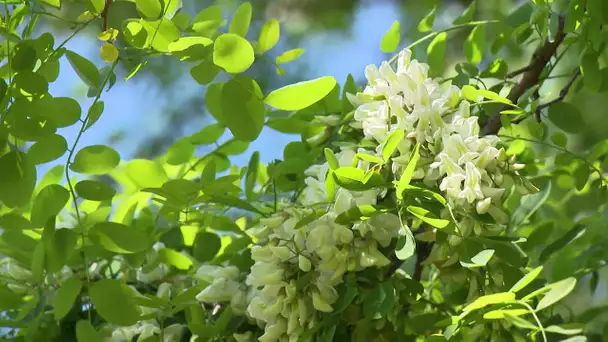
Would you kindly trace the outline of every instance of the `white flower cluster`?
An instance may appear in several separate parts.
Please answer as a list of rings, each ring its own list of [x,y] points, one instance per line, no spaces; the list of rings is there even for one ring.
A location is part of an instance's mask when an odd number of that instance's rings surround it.
[[[392,214],[385,213],[351,227],[335,223],[337,213],[329,212],[307,224],[296,228],[296,224],[311,211],[292,209],[264,220],[259,235],[261,244],[252,248],[252,258],[255,263],[252,267],[246,282],[254,291],[246,313],[265,327],[265,333],[258,340],[263,341],[297,341],[304,332],[317,324],[317,312],[333,312],[332,304],[338,299],[336,286],[343,282],[343,277],[346,272],[359,271],[368,267],[382,267],[391,263],[379,249],[388,246],[391,240],[398,235],[400,227],[398,218]]]
[[[398,55],[397,71],[394,71],[387,61],[383,62],[379,68],[373,65],[368,66],[364,72],[369,83],[362,93],[354,95],[347,94],[353,104],[357,106],[354,116],[356,121],[352,126],[362,129],[366,138],[374,140],[379,143],[378,152],[383,148],[389,134],[396,130],[403,130],[406,138],[398,147],[399,156],[393,157],[393,169],[396,179],[407,164],[415,143],[420,143],[424,152],[414,176],[431,186],[439,184],[439,189],[444,192],[455,207],[463,207],[474,206],[479,214],[490,213],[499,224],[505,220],[505,215],[500,208],[500,199],[504,191],[500,186],[503,179],[502,172],[508,167],[513,167],[508,162],[504,149],[495,148],[500,140],[495,136],[479,136],[480,128],[476,116],[470,116],[470,103],[462,99],[459,88],[453,85],[442,86],[434,80],[428,77],[428,65],[411,59],[411,51],[405,50]]]
[[[263,219],[253,234],[258,240],[251,252],[254,263],[245,282],[251,288],[247,294],[239,283],[240,271],[233,267],[202,266],[197,275],[211,284],[196,297],[203,302],[230,302],[233,307],[241,308],[246,306],[246,314],[265,330],[259,341],[297,341],[303,333],[318,323],[319,313],[333,312],[332,306],[339,298],[336,287],[343,282],[345,273],[360,271],[366,268],[387,266],[391,261],[380,251],[403,233],[400,219],[392,213],[383,213],[348,226],[336,222],[337,216],[355,206],[374,205],[386,193],[378,189],[358,192],[338,188],[334,194],[328,194],[326,182],[330,165],[326,163],[310,167],[307,171],[301,203],[306,209],[292,208],[268,218]],[[497,148],[498,138],[494,136],[480,137],[477,117],[471,116],[469,102],[462,99],[459,88],[452,85],[443,86],[428,77],[428,65],[411,60],[411,51],[405,50],[398,55],[397,72],[385,61],[380,67],[368,66],[365,73],[369,83],[364,91],[355,95],[347,94],[355,107],[353,127],[362,130],[365,137],[379,145],[374,152],[364,149],[344,148],[335,155],[340,167],[353,166],[367,172],[371,164],[355,157],[357,153],[373,154],[379,158],[390,134],[396,130],[403,130],[405,138],[399,144],[392,160],[392,171],[395,179],[399,179],[410,159],[416,144],[420,144],[420,160],[412,177],[444,192],[452,207],[466,212],[473,210],[480,214],[488,213],[499,223],[504,222],[506,215],[501,209],[501,197],[505,189],[500,188],[505,169],[511,167],[504,150]],[[312,220],[301,221],[314,212],[312,208],[327,204],[329,198],[334,198],[323,215]],[[251,333],[233,335],[239,341],[249,341],[254,337]],[[463,217],[461,225],[471,218]]]

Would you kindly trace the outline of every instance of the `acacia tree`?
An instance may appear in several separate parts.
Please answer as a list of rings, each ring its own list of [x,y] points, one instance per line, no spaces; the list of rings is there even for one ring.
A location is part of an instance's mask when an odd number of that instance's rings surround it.
[[[3,339],[30,341],[297,341],[504,340],[533,341],[602,339],[594,320],[603,309],[575,314],[563,300],[590,274],[592,292],[598,285],[598,270],[604,265],[606,240],[603,229],[607,182],[604,173],[608,145],[605,140],[579,156],[568,149],[568,136],[582,129],[581,111],[565,100],[574,91],[597,91],[603,86],[599,62],[604,45],[602,26],[608,19],[608,7],[601,0],[541,1],[526,3],[507,18],[475,20],[475,2],[446,29],[432,31],[437,7],[419,22],[418,29],[424,36],[402,49],[400,23],[395,21],[380,43],[382,51],[395,54],[390,60],[365,68],[366,84],[358,87],[351,76],[341,85],[330,75],[267,91],[245,72],[255,63],[274,63],[280,74],[303,50],[287,50],[273,60],[266,55],[279,41],[280,23],[271,19],[256,33],[249,33],[252,6],[245,1],[226,21],[219,6],[209,6],[192,18],[180,10],[179,1],[135,0],[138,17],[125,20],[119,29],[107,25],[111,1],[89,0],[69,39],[91,24],[100,27],[102,69],[47,33],[33,37],[38,20],[63,4],[59,0],[5,1],[2,19],[2,79],[0,83],[0,217],[1,237],[0,311]],[[206,88],[206,105],[216,122],[180,139],[156,159],[121,160],[120,154],[107,145],[80,146],[79,139],[97,122],[104,119],[103,94],[116,83],[115,67],[134,58],[144,58],[123,81],[135,77],[148,59],[167,54],[191,66],[191,76]],[[256,151],[245,168],[232,167],[228,156],[243,153],[265,126],[303,138],[284,147],[284,158],[265,165]],[[75,99],[50,95],[47,88],[58,76],[63,57],[88,87],[89,106],[83,110]],[[442,68],[449,35],[467,29],[469,34],[464,46],[466,62],[456,64],[454,76],[429,78]],[[543,84],[554,77],[566,50],[581,60],[557,95],[547,98]],[[516,70],[499,57],[503,45],[514,43],[533,46],[528,65]],[[55,161],[66,154],[67,161],[38,178],[36,166]],[[77,126],[77,138],[68,142],[56,129]],[[584,201],[592,204],[562,211],[567,201]],[[200,156],[196,146],[216,144],[212,152]],[[221,144],[215,142],[228,130],[232,138]],[[215,79],[220,73],[228,78],[224,83]]]

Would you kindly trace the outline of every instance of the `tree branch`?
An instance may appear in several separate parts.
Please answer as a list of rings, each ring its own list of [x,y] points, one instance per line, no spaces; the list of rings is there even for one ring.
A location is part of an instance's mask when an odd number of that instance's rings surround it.
[[[547,39],[539,49],[534,53],[528,66],[514,72],[517,73],[523,70],[521,79],[517,83],[511,91],[508,97],[513,103],[517,103],[518,99],[529,89],[536,85],[539,82],[540,76],[548,63],[555,54],[559,46],[567,35],[564,31],[565,23],[565,16],[560,16],[558,22],[558,28],[554,41]],[[501,126],[500,112],[506,109],[507,105],[499,109],[488,118],[482,130],[483,135],[497,134]]]

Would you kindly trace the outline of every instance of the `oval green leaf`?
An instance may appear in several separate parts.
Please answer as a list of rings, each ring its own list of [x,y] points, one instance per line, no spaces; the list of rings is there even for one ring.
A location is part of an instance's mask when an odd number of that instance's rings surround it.
[[[280,110],[295,111],[305,108],[321,100],[331,92],[336,85],[336,79],[331,76],[325,76],[315,79],[301,82],[283,87],[273,91],[265,98],[264,102],[269,105]]]
[[[89,290],[89,294],[92,301],[98,314],[108,322],[114,324],[122,326],[129,326],[135,324],[140,318],[141,310],[135,303],[133,296],[133,292],[128,287],[118,280],[108,279],[103,279],[93,284],[92,284]]]
[[[99,181],[93,180],[82,180],[75,185],[75,189],[78,195],[83,198],[88,200],[95,201],[101,201],[110,200],[116,195],[116,190],[109,185],[105,183]]]
[[[54,306],[54,314],[55,320],[59,321],[68,314],[71,310],[77,298],[81,291],[82,287],[82,283],[79,279],[75,277],[71,277],[62,283],[57,293]]]
[[[380,46],[381,50],[385,53],[389,53],[394,52],[397,48],[399,44],[401,35],[400,30],[400,25],[399,21],[395,20],[389,29],[384,35],[381,40]]]
[[[68,147],[67,142],[63,136],[55,134],[41,138],[29,148],[27,153],[31,163],[37,165],[47,163],[57,159],[64,155]]]
[[[229,25],[228,32],[241,36],[241,37],[245,37],[249,29],[252,15],[252,6],[250,2],[244,2],[239,6],[235,12]]]
[[[253,48],[247,40],[238,35],[231,33],[221,34],[215,41],[213,52],[213,60],[214,64],[223,69],[229,73],[235,74],[244,72],[253,64],[255,57]]]
[[[43,227],[52,216],[56,216],[64,207],[70,198],[70,194],[63,186],[56,184],[51,184],[42,189],[35,198],[31,211],[31,215],[30,219],[32,224],[36,227]]]
[[[117,166],[120,162],[120,155],[113,148],[103,145],[91,145],[80,150],[76,155],[73,162],[70,165],[70,169],[79,173],[97,175],[106,174]]]
[[[96,242],[109,251],[122,254],[127,254],[145,251],[149,246],[148,236],[144,232],[122,224],[113,222],[101,222],[96,224],[92,227],[90,232]]]
[[[257,83],[251,78],[241,76],[229,81],[222,86],[221,101],[221,109],[223,120],[228,128],[237,139],[248,142],[253,141],[258,137],[264,125],[265,113],[265,107],[262,101],[263,95],[261,90]]]
[[[258,52],[262,54],[268,51],[274,47],[278,43],[280,36],[280,26],[279,22],[275,19],[270,19],[263,25],[260,31],[257,48]]]

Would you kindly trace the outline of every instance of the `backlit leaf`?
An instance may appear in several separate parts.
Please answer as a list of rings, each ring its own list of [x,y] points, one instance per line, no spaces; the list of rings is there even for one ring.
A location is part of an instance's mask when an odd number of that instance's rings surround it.
[[[280,36],[280,26],[279,22],[275,19],[269,19],[262,27],[259,35],[257,48],[258,52],[262,54],[268,51],[274,47],[278,43]]]
[[[262,101],[263,95],[261,90],[256,82],[252,78],[241,76],[226,82],[222,88],[221,99],[221,109],[224,122],[236,139],[247,142],[254,141],[259,135],[263,128],[266,109]]]
[[[88,86],[94,88],[98,86],[100,82],[100,74],[98,69],[92,62],[78,54],[69,50],[64,53],[72,67],[83,82]]]
[[[54,314],[55,320],[59,321],[69,313],[82,289],[82,282],[76,277],[71,277],[62,283],[58,290],[54,305]]]
[[[108,146],[102,145],[91,145],[84,148],[77,152],[72,163],[70,165],[70,169],[79,173],[96,175],[105,174],[115,168],[120,162],[120,155],[115,150]]]
[[[56,184],[51,184],[40,191],[36,197],[32,206],[31,217],[30,219],[33,225],[37,227],[42,227],[46,224],[47,220],[53,216],[56,216],[64,207],[70,198],[70,194],[63,186]]]
[[[389,53],[394,52],[397,48],[399,44],[401,36],[400,25],[399,21],[395,20],[391,25],[389,29],[382,38],[380,45],[381,50],[385,53]]]
[[[114,196],[116,194],[116,190],[106,183],[94,180],[83,180],[75,184],[75,190],[79,196],[85,199],[93,201],[100,201],[111,200]]]
[[[297,48],[295,49],[289,50],[276,57],[275,62],[278,64],[284,64],[292,61],[296,59],[301,55],[303,54],[305,50],[301,48]]]
[[[427,223],[434,227],[439,228],[444,228],[448,225],[450,221],[433,217],[433,215],[427,210],[421,207],[411,206],[407,206],[407,210],[422,221]]]
[[[221,34],[215,41],[213,53],[213,63],[222,68],[228,73],[237,74],[246,71],[253,63],[255,58],[253,48],[249,42],[238,35],[231,33]]]
[[[140,252],[146,250],[149,245],[149,241],[148,237],[143,231],[115,222],[101,222],[96,224],[91,228],[90,233],[99,244],[109,251],[117,253],[126,254]]]
[[[120,280],[107,279],[103,279],[94,283],[90,286],[89,293],[92,302],[98,314],[103,318],[110,323],[122,326],[129,326],[134,324],[140,319],[141,310],[135,304],[132,291],[128,288]]]
[[[421,32],[427,32],[432,30],[434,21],[435,19],[436,11],[436,7],[434,7],[419,23],[417,27],[418,31]]]
[[[485,25],[477,25],[471,32],[467,38],[465,42],[464,49],[466,58],[471,64],[478,65],[482,60],[483,55],[485,47]]]
[[[40,139],[29,148],[27,154],[31,163],[38,165],[50,162],[59,158],[64,155],[68,147],[67,142],[63,136],[55,134]]]
[[[273,107],[281,110],[294,111],[308,107],[322,99],[330,93],[336,85],[336,80],[331,76],[325,76],[315,79],[301,82],[286,86],[273,91],[264,99],[265,103]]]
[[[554,304],[559,301],[563,298],[567,296],[575,288],[577,281],[575,277],[570,277],[565,279],[551,285],[552,287],[550,291],[546,293],[542,299],[538,303],[536,307],[536,311],[538,311],[548,307]]]
[[[249,29],[250,24],[252,15],[252,6],[250,2],[242,2],[236,10],[233,16],[229,26],[228,32],[238,35],[242,37],[245,37]]]

